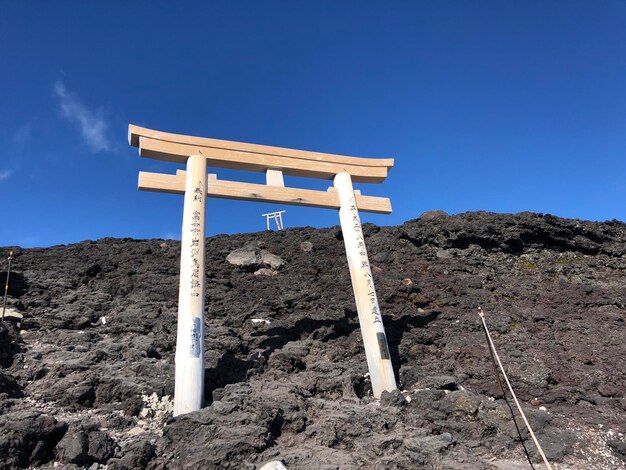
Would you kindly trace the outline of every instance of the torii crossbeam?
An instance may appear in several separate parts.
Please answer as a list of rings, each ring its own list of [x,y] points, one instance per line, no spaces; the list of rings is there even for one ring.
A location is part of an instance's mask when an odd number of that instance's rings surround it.
[[[129,144],[139,148],[139,154],[144,157],[186,164],[186,171],[178,170],[175,175],[139,172],[139,190],[185,194],[181,243],[181,265],[177,332],[174,416],[198,410],[203,406],[204,372],[204,344],[203,323],[205,292],[205,221],[206,197],[236,199],[338,209],[350,273],[374,396],[379,399],[382,392],[397,389],[383,324],[358,212],[391,213],[391,205],[388,198],[364,196],[353,189],[352,182],[379,183],[384,180],[394,163],[393,159],[369,159],[166,133],[129,124]],[[266,185],[219,180],[215,174],[207,174],[207,166],[261,172],[266,174]],[[333,180],[334,184],[327,192],[284,187],[283,175],[288,175]]]

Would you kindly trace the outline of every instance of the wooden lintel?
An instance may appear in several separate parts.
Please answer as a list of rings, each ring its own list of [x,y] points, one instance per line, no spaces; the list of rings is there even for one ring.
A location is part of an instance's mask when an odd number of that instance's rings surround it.
[[[222,140],[163,132],[129,124],[128,139],[131,146],[139,147],[141,137],[176,143],[186,144],[199,147],[232,150],[249,153],[261,154],[294,158],[315,161],[328,162],[351,165],[361,166],[384,167],[390,169],[394,164],[394,158],[366,158],[324,153],[247,143]]]
[[[271,186],[267,185],[226,181],[217,179],[214,175],[210,175],[207,181],[207,195],[211,197],[252,201],[277,203],[315,207],[339,209],[340,205],[337,191],[322,191]],[[185,172],[179,170],[176,175],[145,172],[139,172],[138,188],[142,191],[149,191],[184,194],[185,190]],[[392,212],[390,200],[382,197],[366,196],[356,194],[356,199],[358,211],[384,214],[388,214]]]
[[[317,178],[332,180],[337,173],[348,172],[351,176],[353,181],[364,183],[381,183],[387,176],[389,167],[381,166],[372,166],[303,159],[293,157],[262,154],[222,148],[204,147],[183,143],[169,142],[142,136],[139,140],[139,154],[143,157],[179,163],[185,163],[190,155],[200,154],[206,157],[208,166],[258,172],[265,172],[269,169],[281,170],[286,175]]]

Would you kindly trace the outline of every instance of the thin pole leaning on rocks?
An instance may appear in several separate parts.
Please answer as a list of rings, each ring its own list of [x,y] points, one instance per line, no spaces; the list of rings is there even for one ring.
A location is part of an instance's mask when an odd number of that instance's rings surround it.
[[[8,264],[4,296],[3,303],[2,316],[0,321],[4,322],[5,313],[7,302],[8,290],[9,284],[9,280],[11,268],[11,263],[13,255],[13,251],[10,251],[8,258]]]
[[[490,334],[484,317],[484,313],[481,307],[478,307],[478,314],[481,319],[488,341],[491,353],[496,360],[505,380],[514,401],[533,440],[548,470],[553,470],[545,455],[528,421],[514,392],[504,368],[501,362]]]

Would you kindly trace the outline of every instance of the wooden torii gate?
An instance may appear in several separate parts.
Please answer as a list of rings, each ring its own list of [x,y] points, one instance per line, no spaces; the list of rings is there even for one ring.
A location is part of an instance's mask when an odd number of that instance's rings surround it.
[[[205,292],[205,217],[206,197],[236,199],[338,209],[350,273],[374,396],[379,399],[383,391],[391,391],[397,388],[358,211],[388,214],[392,212],[389,199],[362,195],[353,189],[352,182],[379,183],[384,180],[394,163],[393,159],[368,159],[174,134],[139,127],[131,124],[129,128],[129,144],[139,148],[139,156],[186,164],[186,171],[178,170],[175,175],[139,172],[139,190],[184,194],[184,203],[181,245],[181,259],[175,373],[174,416],[198,410],[203,406],[204,372],[204,344],[203,323]],[[219,180],[215,174],[207,174],[207,166],[261,172],[266,173],[266,185]],[[300,176],[333,180],[334,184],[326,192],[285,187],[283,175]]]

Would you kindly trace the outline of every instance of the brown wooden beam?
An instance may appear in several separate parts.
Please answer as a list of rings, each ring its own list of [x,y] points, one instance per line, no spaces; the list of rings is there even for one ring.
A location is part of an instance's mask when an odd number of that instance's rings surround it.
[[[198,147],[223,149],[249,153],[287,157],[307,160],[360,166],[383,167],[390,169],[394,164],[394,158],[364,158],[292,149],[262,145],[183,135],[164,132],[145,128],[130,124],[128,132],[129,143],[133,146],[139,147],[141,137],[146,137],[151,139],[190,145]]]
[[[318,178],[332,180],[336,174],[343,172],[349,172],[355,182],[380,183],[387,177],[388,167],[378,167],[342,164],[330,162],[307,160],[282,156],[244,152],[236,150],[204,147],[158,140],[147,137],[139,137],[139,153],[143,157],[179,163],[185,163],[190,155],[200,154],[207,158],[208,167],[226,168],[249,171],[264,172],[268,169],[280,170],[286,175]]]
[[[219,180],[215,175],[209,174],[207,186],[207,193],[209,197],[263,202],[267,202],[314,207],[339,209],[340,205],[337,190],[333,188],[326,192],[314,190],[268,186],[260,184],[244,183]],[[185,190],[185,171],[180,171],[175,175],[145,172],[139,172],[138,190],[149,191],[184,194]],[[357,209],[364,212],[387,214],[392,212],[390,200],[382,197],[366,196],[356,194]]]

